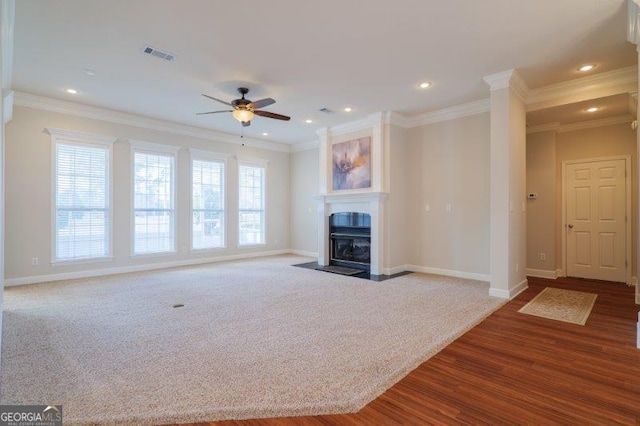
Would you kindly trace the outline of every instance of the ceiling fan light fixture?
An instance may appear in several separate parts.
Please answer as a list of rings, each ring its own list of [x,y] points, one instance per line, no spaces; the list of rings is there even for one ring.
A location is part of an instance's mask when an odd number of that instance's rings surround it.
[[[234,109],[232,113],[233,117],[240,122],[246,122],[251,121],[254,116],[254,112],[248,109]]]

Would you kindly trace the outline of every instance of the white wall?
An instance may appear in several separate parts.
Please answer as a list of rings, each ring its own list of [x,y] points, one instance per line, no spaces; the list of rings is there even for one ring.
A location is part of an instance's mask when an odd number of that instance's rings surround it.
[[[527,199],[527,267],[529,275],[548,277],[554,277],[556,272],[556,178],[556,131],[549,131],[527,135],[527,193],[537,193],[537,199]],[[540,253],[546,254],[546,260],[540,260]]]
[[[5,276],[10,283],[26,282],[49,278],[54,275],[113,269],[134,268],[144,265],[159,265],[285,250],[289,248],[290,183],[289,174],[289,154],[163,132],[23,107],[15,107],[13,119],[6,127],[6,213],[6,241]],[[118,137],[113,149],[113,261],[51,266],[52,257],[51,243],[52,235],[52,146],[50,136],[42,131],[46,128],[53,128]],[[131,164],[130,147],[127,139],[181,146],[177,160],[177,195],[176,202],[178,227],[177,242],[178,253],[167,255],[130,257],[131,192]],[[190,219],[189,154],[187,147],[230,154],[227,208],[229,213],[227,223],[227,249],[190,253]],[[266,245],[253,247],[237,248],[237,196],[236,161],[233,156],[267,159],[266,186],[267,206]],[[39,265],[33,266],[30,261],[35,257],[39,257]]]
[[[488,112],[474,115],[407,130],[408,141],[406,163],[402,169],[406,171],[408,233],[407,250],[408,262],[413,265],[449,271],[480,275],[487,279],[490,271],[489,256],[490,217],[489,212],[490,164],[490,118]],[[447,203],[452,207],[449,213],[446,208]],[[431,210],[426,211],[427,204]]]
[[[311,196],[319,194],[319,147],[303,151],[295,152],[290,155],[291,222],[291,249],[298,252],[316,256],[318,251],[318,228],[317,203]]]
[[[386,219],[387,223],[385,227],[386,233],[385,239],[386,243],[385,268],[394,273],[404,270],[404,266],[408,264],[408,240],[413,237],[408,225],[408,210],[407,205],[411,188],[407,179],[408,175],[407,171],[408,151],[407,130],[393,125],[387,125],[385,131],[387,132],[389,163],[389,195],[385,201],[387,213]]]

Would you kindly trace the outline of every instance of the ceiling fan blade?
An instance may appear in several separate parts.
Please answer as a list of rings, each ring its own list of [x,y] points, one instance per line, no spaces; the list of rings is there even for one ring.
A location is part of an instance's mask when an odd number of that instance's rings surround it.
[[[223,110],[219,111],[215,111],[207,112],[196,113],[196,115],[200,115],[211,114],[222,113],[231,112],[234,110]]]
[[[250,105],[254,110],[266,107],[267,106],[274,104],[276,102],[274,99],[270,98],[266,98],[251,103]]]
[[[231,104],[230,103],[216,98],[205,94],[202,94],[202,96],[203,96],[216,101],[224,104],[227,105],[231,106]]]
[[[266,111],[255,110],[253,114],[264,117],[287,121],[290,120],[290,117],[270,112]]]
[[[252,121],[244,121],[246,122],[241,122],[243,127],[247,127],[250,126],[251,122]]]

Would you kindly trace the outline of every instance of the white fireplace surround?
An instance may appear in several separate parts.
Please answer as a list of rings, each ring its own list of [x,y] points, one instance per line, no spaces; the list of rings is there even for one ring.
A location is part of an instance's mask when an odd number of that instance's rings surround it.
[[[384,234],[385,212],[385,200],[388,194],[383,192],[365,192],[361,193],[318,195],[313,197],[318,203],[318,221],[319,225],[318,236],[318,264],[324,266],[330,263],[329,218],[332,214],[342,212],[349,212],[368,213],[371,217],[371,257],[370,274],[375,275],[382,275],[384,270]]]

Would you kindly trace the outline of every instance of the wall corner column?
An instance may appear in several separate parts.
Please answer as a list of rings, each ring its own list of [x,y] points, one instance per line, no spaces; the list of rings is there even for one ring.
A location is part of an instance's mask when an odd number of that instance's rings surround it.
[[[527,288],[526,269],[526,205],[525,201],[526,183],[526,114],[524,101],[528,88],[516,70],[509,70],[484,77],[485,82],[490,86],[490,171],[490,295],[507,299],[511,299]]]

